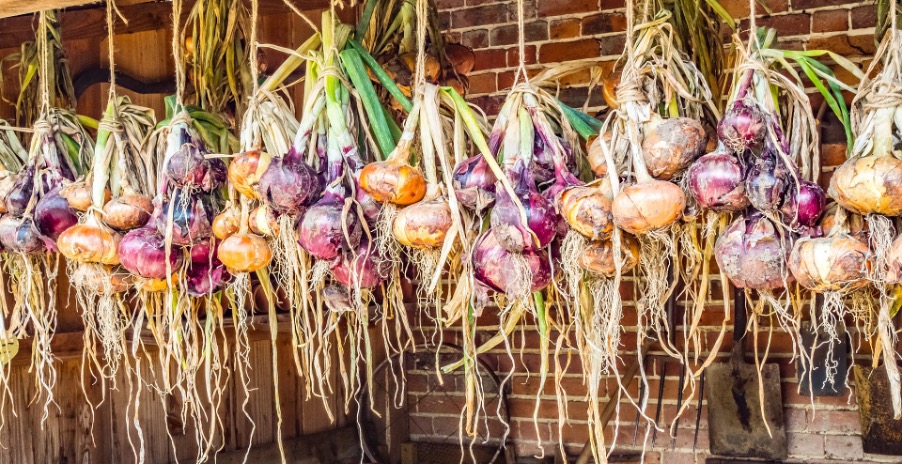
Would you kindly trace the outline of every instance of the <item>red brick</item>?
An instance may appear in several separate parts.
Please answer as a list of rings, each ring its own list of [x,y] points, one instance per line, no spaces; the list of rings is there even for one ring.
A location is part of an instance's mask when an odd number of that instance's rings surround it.
[[[625,0],[600,0],[600,9],[603,10],[622,8],[625,7]]]
[[[849,410],[845,411],[839,410],[822,410],[809,413],[809,431],[814,432],[845,434],[860,433],[860,419],[858,411]]]
[[[846,144],[823,144],[821,147],[821,162],[822,166],[837,166],[843,163],[846,159]]]
[[[820,435],[801,433],[791,433],[787,435],[788,443],[788,450],[791,457],[819,458],[823,457],[825,452],[824,437]]]
[[[470,84],[469,90],[470,94],[477,94],[492,93],[497,90],[496,81],[496,74],[493,72],[487,72],[489,73],[472,74],[468,76]]]
[[[759,17],[756,22],[756,27],[767,27],[776,29],[779,37],[809,34],[810,30],[811,15],[808,13],[791,13],[793,14],[777,15],[763,17]],[[744,19],[740,21],[740,30],[747,30],[750,26],[748,19]]]
[[[442,10],[446,10],[450,9],[463,7],[465,3],[464,0],[435,0],[435,5],[437,9]]]
[[[526,45],[524,48],[524,58],[526,66],[527,65],[537,64],[537,47],[534,45]],[[507,65],[510,67],[515,67],[519,65],[519,47],[512,47],[507,49]]]
[[[625,15],[621,13],[603,13],[589,16],[582,19],[582,35],[592,35],[609,33],[614,32],[623,32],[626,28],[626,24]]]
[[[811,8],[842,5],[850,3],[849,0],[792,0],[792,8],[796,10]]]
[[[580,33],[580,19],[565,19],[552,21],[549,26],[549,37],[553,40],[557,40],[577,37]]]
[[[875,27],[877,22],[876,11],[876,6],[870,3],[865,5],[852,8],[850,16],[851,16],[851,25],[853,29],[858,29]]]
[[[831,32],[847,30],[849,25],[849,11],[844,9],[836,9],[834,10],[823,10],[814,12],[812,16],[811,28],[811,32]]]
[[[597,11],[599,7],[599,0],[537,0],[537,13],[539,17],[544,17],[566,15],[577,13]]]
[[[463,32],[461,38],[461,43],[475,50],[483,48],[488,48],[489,44],[489,39],[488,30],[484,29],[477,29]]]
[[[821,49],[830,50],[847,57],[853,56],[872,55],[876,52],[872,34],[862,34],[860,35],[843,35],[826,38],[819,37],[810,39],[807,49],[812,50],[819,50]]]
[[[539,51],[541,63],[546,63],[561,62],[595,57],[599,56],[599,41],[594,39],[580,39],[582,40],[555,42],[547,43],[542,45]]]
[[[456,29],[465,28],[483,25],[490,23],[502,23],[507,22],[513,17],[510,13],[510,8],[505,4],[490,4],[469,8],[458,9],[451,12],[451,26]]]
[[[862,441],[861,436],[843,436],[829,435],[825,437],[825,449],[828,458],[836,459],[840,459],[844,461],[861,460],[864,456]]]
[[[602,39],[599,39],[600,44],[600,48],[599,52],[601,56],[619,55],[623,53],[625,45],[625,35],[615,35],[617,36],[606,37]]]
[[[734,18],[746,18],[750,15],[749,2],[748,0],[721,0],[720,3],[729,14]],[[789,0],[769,0],[766,4],[771,12],[775,13],[788,11],[788,4]],[[765,13],[765,10],[759,6],[755,9],[759,16]]]
[[[515,23],[514,25],[500,26],[490,31],[490,42],[492,46],[509,45],[518,43],[518,27]],[[524,24],[524,38],[526,42],[530,42],[543,41],[548,39],[548,26],[546,21],[535,21]]]
[[[481,50],[476,50],[474,53],[475,57],[474,68],[474,72],[501,67],[506,63],[506,52],[502,49],[485,49]]]

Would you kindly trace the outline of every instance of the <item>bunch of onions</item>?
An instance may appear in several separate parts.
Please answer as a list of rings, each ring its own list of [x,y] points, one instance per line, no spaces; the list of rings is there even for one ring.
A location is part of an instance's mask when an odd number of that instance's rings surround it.
[[[716,240],[715,255],[718,265],[722,271],[736,287],[767,291],[783,288],[793,280],[787,269],[787,259],[793,240],[792,236],[782,235],[779,226],[759,212],[751,210],[738,217],[721,234]]]

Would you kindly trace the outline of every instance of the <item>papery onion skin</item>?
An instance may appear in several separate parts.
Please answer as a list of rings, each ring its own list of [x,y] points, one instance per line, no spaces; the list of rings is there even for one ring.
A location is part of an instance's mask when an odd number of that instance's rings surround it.
[[[5,200],[15,185],[16,179],[16,175],[13,173],[0,166],[0,214],[8,213]]]
[[[99,263],[109,265],[115,265],[120,263],[118,248],[121,236],[119,234],[89,219],[86,223],[78,224],[67,229],[60,235],[56,242],[60,253],[70,260],[82,263]]]
[[[848,215],[843,226],[848,230],[847,234],[866,244],[869,243],[870,237],[868,225],[865,219],[861,216],[853,213],[847,212]],[[827,208],[817,226],[825,233],[830,234],[835,225],[837,203],[832,202]]]
[[[208,192],[221,187],[227,179],[227,171],[224,162],[219,158],[205,159],[206,152],[199,142],[190,142],[182,145],[178,151],[169,158],[164,169],[166,177],[176,187],[187,187],[201,190]]]
[[[266,240],[262,237],[251,234],[242,234],[240,232],[229,237],[221,242],[218,247],[217,256],[222,263],[232,272],[254,272],[267,266],[270,262],[272,258],[272,252]]]
[[[228,178],[230,185],[234,186],[238,192],[252,199],[259,199],[260,195],[257,189],[257,185],[260,179],[268,168],[272,160],[272,156],[266,153],[258,151],[248,151],[240,154],[231,161],[228,167]]]
[[[600,136],[596,137],[588,144],[587,153],[587,158],[590,168],[597,177],[602,177],[606,176],[608,169],[607,161],[604,155],[603,143],[609,143],[609,142],[613,134],[609,131]]]
[[[452,179],[456,196],[459,202],[469,209],[480,212],[493,205],[495,197],[495,183],[497,179],[489,167],[483,156],[479,154],[466,159],[459,163],[453,170]]]
[[[13,186],[3,200],[8,214],[15,216],[20,216],[24,214],[32,197],[34,189],[34,184],[35,168],[33,162],[29,162],[25,169],[16,175]]]
[[[768,151],[758,158],[747,174],[745,184],[746,194],[752,206],[761,211],[771,212],[777,210],[784,199],[784,195],[788,182],[789,172],[777,158],[775,153]]]
[[[214,264],[220,264],[217,254],[219,245],[222,242],[219,240],[215,240],[211,238],[200,242],[190,247],[189,251],[189,255],[191,262],[201,262],[205,263],[210,262]]]
[[[400,210],[393,221],[393,234],[397,241],[405,246],[416,248],[434,248],[442,245],[448,232],[453,224],[451,209],[446,201],[437,198],[437,200],[423,201],[407,207]]]
[[[826,207],[826,196],[822,188],[817,184],[813,182],[802,180],[797,188],[790,186],[787,190],[787,194],[781,210],[784,220],[794,227],[812,227],[816,226]]]
[[[215,264],[212,266],[206,262],[192,262],[188,267],[185,274],[186,282],[186,290],[189,295],[193,297],[201,297],[213,294],[225,288],[231,280],[232,276],[223,264]]]
[[[578,263],[581,268],[595,274],[610,278],[616,276],[616,265],[614,260],[613,247],[613,243],[610,239],[605,241],[591,242],[579,259]],[[639,260],[639,243],[634,237],[628,234],[621,234],[622,263],[621,274],[629,272],[635,267]]]
[[[902,215],[902,161],[892,156],[868,156],[853,158],[845,162],[835,170],[831,178],[829,189],[829,196],[833,198],[843,207],[859,214],[865,215],[874,213],[889,216],[897,216]]]
[[[315,170],[302,160],[299,154],[294,153],[293,148],[289,153],[280,158],[274,158],[259,180],[258,190],[269,206],[278,214],[298,215],[302,212],[304,207],[312,203],[322,191],[323,187],[322,181]]]
[[[742,153],[749,149],[757,148],[762,142],[767,131],[766,126],[766,118],[764,114],[755,103],[747,103],[741,100],[736,100],[725,113],[718,125],[717,130],[718,137],[725,146],[735,153]]]
[[[872,263],[872,255],[867,245],[845,234],[836,234],[823,238],[803,238],[796,241],[789,258],[789,268],[798,283],[807,289],[820,293],[831,291],[851,291],[868,285],[868,277]]]
[[[569,226],[574,230],[586,237],[593,240],[604,240],[609,237],[613,229],[612,203],[610,199],[601,188],[597,188],[581,186],[582,187],[573,187],[563,191],[560,196],[559,210]]]
[[[213,235],[219,240],[223,240],[236,233],[237,233],[240,227],[240,211],[234,207],[228,207],[215,217],[211,227]]]
[[[41,197],[35,208],[34,215],[34,221],[42,235],[56,241],[62,232],[78,223],[78,216],[76,211],[72,208],[67,200],[60,195],[58,187]]]
[[[331,260],[341,255],[343,251],[353,249],[359,245],[362,234],[362,228],[355,211],[351,209],[345,218],[348,237],[346,237],[342,224],[342,217],[344,201],[341,197],[331,192],[327,191],[321,200],[307,210],[298,227],[298,243],[315,258],[326,260]]]
[[[266,205],[260,205],[251,211],[249,219],[249,229],[256,234],[267,237],[274,237],[279,235],[279,224],[278,219],[273,210]]]
[[[70,206],[77,211],[84,212],[88,210],[93,204],[92,194],[90,186],[83,181],[78,181],[64,185],[60,191],[60,195],[67,200]],[[105,189],[104,194],[104,204],[109,201],[111,197],[111,193],[109,189]]]
[[[747,288],[759,290],[771,290],[781,288],[792,281],[792,277],[787,268],[787,259],[792,243],[792,237],[780,237],[776,226],[759,212],[755,211],[739,217],[724,230],[718,238],[715,245],[715,256],[717,264],[731,282],[739,288]]]
[[[612,203],[612,213],[615,225],[634,235],[641,235],[657,229],[669,226],[681,217],[682,212],[686,205],[685,195],[678,186],[670,182],[657,180],[634,184],[626,187],[615,197]]]
[[[40,251],[44,248],[45,243],[41,238],[40,234],[32,219],[17,217],[7,214],[0,218],[0,244],[5,251],[9,251],[28,254]]]
[[[183,194],[179,189],[169,202],[164,203],[161,213],[155,217],[156,228],[161,235],[165,236],[168,226],[168,218],[170,205],[172,205],[172,244],[182,246],[188,246],[210,237],[212,230],[211,220],[215,217],[210,198],[204,195],[188,195],[187,204],[183,204],[182,199]]]
[[[745,186],[742,166],[736,157],[728,153],[710,153],[696,160],[687,171],[689,191],[697,203],[704,208],[720,212],[729,212],[740,211],[749,205],[749,201],[745,191]]]
[[[104,212],[103,221],[112,228],[119,231],[127,231],[144,226],[151,218],[153,211],[153,205],[151,199],[146,196],[134,193],[123,195],[111,200],[104,205],[103,210]]]
[[[517,281],[523,276],[519,276],[512,270],[517,268],[515,252],[508,251],[502,245],[491,228],[476,240],[472,254],[473,271],[475,279],[498,293],[509,293],[526,294],[524,283]],[[550,262],[544,250],[524,250],[520,255],[530,268],[532,280],[529,284],[529,292],[539,291],[548,286],[552,277]]]
[[[890,248],[886,254],[887,258],[887,270],[885,278],[887,285],[897,285],[902,284],[902,234],[893,241],[893,242]]]
[[[665,120],[656,126],[647,133],[642,143],[642,155],[649,173],[657,179],[670,180],[679,174],[704,152],[707,141],[704,127],[697,121],[690,118],[679,117]]]
[[[354,288],[371,289],[381,284],[388,270],[385,262],[378,255],[373,245],[362,239],[354,252],[348,251],[335,259],[331,266],[332,275],[335,280],[349,288]]]
[[[143,227],[127,232],[119,242],[118,253],[122,266],[133,274],[148,279],[165,279],[170,274],[178,271],[181,267],[183,259],[183,252],[176,247],[170,250],[168,262],[169,266],[168,270],[164,238],[152,228]]]
[[[379,203],[391,203],[401,206],[406,206],[418,202],[424,198],[426,191],[426,184],[424,176],[420,170],[405,163],[390,161],[371,163],[365,166],[360,174],[360,186]]]
[[[527,224],[522,224],[520,210],[499,180],[496,186],[496,203],[491,212],[490,221],[493,231],[493,235],[505,249],[514,252],[544,247],[553,240],[560,228],[560,219],[551,200],[537,191],[532,174],[522,160],[518,160],[508,173],[513,189],[525,211]]]

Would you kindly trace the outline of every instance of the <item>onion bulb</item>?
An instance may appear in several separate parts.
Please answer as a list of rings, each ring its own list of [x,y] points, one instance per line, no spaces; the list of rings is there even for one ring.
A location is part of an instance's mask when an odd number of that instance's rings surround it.
[[[802,180],[799,184],[798,188],[791,186],[786,190],[786,197],[780,210],[787,222],[794,227],[815,227],[817,223],[824,211],[826,206],[826,196],[820,186],[813,182]]]
[[[769,290],[781,288],[787,283],[792,281],[792,277],[787,270],[787,256],[792,244],[791,237],[779,235],[777,226],[759,212],[755,211],[744,216],[740,216],[721,233],[715,244],[715,256],[717,264],[733,284],[740,288],[747,288],[759,290]]]
[[[434,248],[442,245],[448,232],[453,224],[451,210],[447,202],[440,199],[423,201],[407,207],[400,210],[394,220],[392,230],[397,241],[403,245],[416,248]]]
[[[360,173],[360,186],[379,203],[391,203],[401,206],[407,206],[422,200],[426,193],[426,183],[422,172],[404,161],[400,156],[383,161],[367,164]]]
[[[220,240],[224,240],[235,233],[237,233],[240,227],[240,211],[236,208],[231,206],[226,208],[214,218],[212,225],[212,232],[215,237]]]
[[[765,114],[754,103],[750,104],[742,100],[737,100],[726,111],[717,128],[718,137],[725,146],[735,153],[742,153],[749,149],[757,148],[761,143],[767,131]]]
[[[219,245],[217,255],[218,259],[232,272],[253,272],[261,269],[268,265],[272,258],[272,252],[266,240],[258,235],[243,233],[239,232],[223,240]]]
[[[559,209],[562,215],[570,227],[581,234],[593,240],[603,240],[608,238],[613,230],[612,203],[610,199],[601,188],[584,186],[570,188],[563,191],[560,196]]]
[[[737,158],[730,153],[722,152],[715,152],[703,156],[695,161],[687,171],[689,191],[700,206],[709,210],[730,212],[742,210],[750,204],[745,192],[745,186],[742,166]]]
[[[603,98],[610,109],[615,110],[619,108],[619,102],[617,96],[617,89],[621,80],[622,73],[616,70],[615,70],[604,80],[603,87]]]
[[[626,187],[615,197],[612,203],[612,213],[615,224],[630,233],[637,235],[645,234],[653,230],[669,226],[679,219],[686,204],[685,196],[680,187],[668,181],[652,180],[634,184]]]
[[[60,191],[60,195],[67,200],[70,206],[74,209],[81,212],[86,212],[92,205],[92,195],[91,186],[84,181],[76,181],[63,186]],[[104,189],[104,204],[109,201],[111,197],[111,193],[109,189]]]
[[[266,205],[261,205],[251,210],[249,217],[249,228],[253,233],[267,237],[276,237],[279,233],[279,221],[272,209]]]
[[[13,216],[22,216],[26,211],[34,193],[35,169],[33,162],[29,162],[25,169],[17,174],[11,188],[3,199],[6,211]]]
[[[350,214],[344,215],[344,199],[336,192],[332,190],[327,190],[321,199],[305,213],[298,227],[298,243],[309,253],[317,259],[329,260],[337,257],[345,250],[351,250],[358,246],[362,233],[362,227],[355,212],[350,209]]]
[[[105,223],[114,229],[121,231],[126,231],[142,227],[150,220],[153,210],[153,205],[151,199],[146,196],[135,193],[127,193],[109,201],[103,207],[104,214],[103,219]]]
[[[158,232],[165,237],[170,226],[168,217],[172,208],[172,243],[181,246],[188,246],[208,238],[212,232],[211,222],[214,216],[211,200],[207,195],[200,195],[184,194],[182,190],[176,190],[174,197],[163,205],[162,213],[156,216],[155,221]]]
[[[642,154],[647,168],[652,177],[663,180],[671,179],[680,173],[696,159],[704,153],[707,140],[704,128],[698,121],[690,118],[680,117],[667,119],[657,124],[647,132],[642,143]]]
[[[355,288],[368,289],[373,288],[381,284],[387,271],[386,264],[378,255],[375,249],[367,240],[361,240],[355,250],[347,251],[335,259],[331,266],[332,275],[335,280],[349,288]]]
[[[483,156],[479,154],[461,161],[455,168],[452,176],[453,184],[456,196],[459,202],[469,209],[480,212],[494,204],[495,194],[495,183],[497,179]]]
[[[784,198],[784,194],[787,184],[788,171],[779,161],[775,153],[767,148],[757,160],[747,174],[745,185],[746,194],[752,206],[759,210],[768,212],[777,210]]]
[[[217,158],[207,159],[205,151],[201,143],[192,141],[181,145],[178,151],[168,158],[164,168],[165,177],[177,187],[187,187],[208,192],[221,187],[227,180],[227,170],[223,161]]]
[[[506,189],[499,183],[496,187],[496,203],[491,212],[490,221],[493,231],[493,237],[507,250],[517,252],[529,249],[543,248],[554,239],[558,231],[559,218],[551,201],[537,191],[531,172],[522,160],[518,159],[508,175],[513,185],[513,189],[525,212],[527,223],[523,224],[520,210]]]
[[[81,263],[98,263],[110,265],[115,265],[120,263],[118,248],[121,236],[99,221],[95,215],[88,215],[85,222],[71,227],[62,232],[57,240],[57,246],[60,252],[70,260]]]
[[[586,249],[584,253],[579,257],[579,266],[585,270],[606,277],[614,277],[616,273],[615,257],[613,251],[613,242],[610,240],[592,242]],[[621,273],[627,273],[635,267],[639,260],[639,243],[634,237],[628,234],[621,234],[621,255],[623,260],[622,264]]]
[[[874,213],[889,216],[897,216],[902,215],[902,161],[893,156],[868,156],[853,158],[845,162],[835,170],[831,178],[829,189],[829,195],[845,208],[862,215]]]
[[[477,239],[472,254],[472,260],[474,271],[474,277],[480,282],[497,292],[518,295],[541,290],[549,284],[552,276],[550,264],[547,254],[542,250],[525,250],[519,253],[508,251],[501,244],[493,230],[490,229]],[[525,276],[520,271],[528,270],[531,281],[527,282],[522,281]],[[517,262],[526,263],[526,270]]]
[[[475,65],[475,55],[472,49],[463,45],[455,43],[447,43],[445,46],[445,53],[451,65],[454,69],[455,73],[463,75],[469,74],[473,69]]]
[[[16,217],[8,214],[0,218],[0,243],[4,250],[20,253],[31,253],[39,251],[44,247],[44,242],[41,237],[41,235],[31,218]]]
[[[886,254],[887,258],[887,264],[886,281],[888,285],[897,285],[902,284],[902,235],[901,235],[895,239]]]
[[[185,274],[186,284],[186,290],[189,295],[193,297],[201,297],[213,294],[223,289],[231,280],[232,276],[223,264],[215,261],[211,264],[207,262],[192,262],[188,267]]]
[[[266,153],[257,150],[243,152],[231,160],[228,169],[228,178],[230,185],[234,186],[238,192],[251,199],[259,199],[260,197],[256,187],[260,179],[269,166],[272,160],[272,156]]]
[[[797,281],[805,288],[820,293],[831,291],[849,291],[866,286],[869,282],[867,278],[871,265],[872,256],[867,245],[842,232],[821,238],[803,238],[796,241],[789,258],[789,268]]]
[[[148,279],[165,279],[170,273],[174,273],[181,268],[183,253],[178,249],[171,249],[167,260],[165,242],[163,237],[155,230],[149,227],[144,227],[127,232],[119,241],[118,252],[122,266],[133,274]],[[167,270],[167,261],[169,266]]]
[[[319,195],[323,188],[322,182],[316,171],[305,162],[300,153],[293,147],[282,157],[272,159],[268,167],[259,180],[258,191],[275,213],[293,215],[299,215],[305,206],[309,205]]]
[[[64,198],[60,196],[59,188],[56,188],[42,196],[35,207],[34,216],[34,221],[42,235],[56,241],[60,235],[64,231],[78,223],[78,216],[76,212]]]

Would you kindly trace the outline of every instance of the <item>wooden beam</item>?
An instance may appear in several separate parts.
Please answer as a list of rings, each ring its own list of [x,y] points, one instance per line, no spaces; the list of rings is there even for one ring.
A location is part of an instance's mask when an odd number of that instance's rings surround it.
[[[172,2],[147,1],[146,2],[120,6],[119,9],[128,21],[127,25],[117,18],[114,27],[117,35],[170,28],[172,15]],[[105,10],[102,6],[62,11],[60,19],[63,41],[102,37],[106,36]],[[0,48],[14,48],[34,38],[33,15],[11,17],[0,20]],[[289,7],[284,4],[283,0],[260,0],[260,16],[267,16],[281,14],[294,14]],[[302,11],[328,8],[329,0],[291,0],[295,7]],[[31,0],[0,0],[0,13],[5,12],[4,5],[16,3],[31,4],[47,4],[68,2],[86,4],[86,0],[46,0],[35,2]],[[184,0],[181,15],[184,25],[195,0]]]
[[[0,0],[0,18],[4,18],[33,13],[39,11],[85,5],[88,4],[98,3],[102,0]]]

